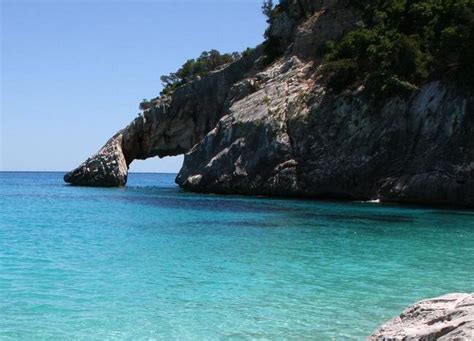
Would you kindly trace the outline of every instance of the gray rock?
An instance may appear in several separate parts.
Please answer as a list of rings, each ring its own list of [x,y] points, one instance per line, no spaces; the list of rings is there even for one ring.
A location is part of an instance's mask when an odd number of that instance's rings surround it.
[[[388,341],[403,340],[438,340],[442,341],[453,340],[474,340],[474,294],[468,294],[454,293],[431,299],[421,301],[408,308],[399,316],[385,323],[366,339],[369,340],[384,340]]]
[[[95,155],[88,159],[76,169],[68,173],[64,177],[64,182],[85,186],[110,187],[124,186],[127,182],[128,168],[127,162],[124,156],[122,148],[123,133],[119,132],[106,143]]]
[[[427,83],[408,97],[388,99],[376,107],[358,90],[335,96],[327,91],[320,61],[317,57],[317,48],[325,39],[335,39],[357,23],[357,13],[350,12],[344,4],[348,1],[324,0],[291,0],[284,20],[278,20],[274,33],[292,41],[284,55],[270,66],[262,66],[261,46],[240,60],[223,69],[183,86],[154,102],[152,107],[117,134],[94,156],[64,177],[67,182],[78,185],[105,186],[120,186],[125,185],[128,167],[133,160],[159,156],[186,154],[176,182],[186,190],[203,192],[361,200],[372,200],[474,207],[474,94],[472,89],[460,89],[451,84],[436,82]]]
[[[472,105],[474,99],[447,85],[437,82],[429,83],[406,100],[396,98],[389,101],[379,110],[374,111],[361,95],[353,94],[336,98],[326,93],[324,86],[319,82],[318,68],[295,57],[278,62],[255,77],[261,81],[258,90],[231,104],[229,111],[209,133],[186,154],[183,166],[177,178],[177,184],[191,191],[364,200],[373,200],[469,206],[474,206],[474,141],[471,137],[474,133]]]
[[[165,96],[153,102],[153,106],[112,137],[97,153],[75,169],[64,176],[65,182],[75,185],[88,186],[124,186],[126,183],[129,164],[136,159],[145,159],[156,156],[160,157],[177,155],[185,153],[199,141],[212,129],[227,110],[228,98],[235,83],[246,77],[252,70],[256,61],[261,56],[261,47],[253,51],[224,69],[217,71],[183,86],[175,90],[172,96]]]

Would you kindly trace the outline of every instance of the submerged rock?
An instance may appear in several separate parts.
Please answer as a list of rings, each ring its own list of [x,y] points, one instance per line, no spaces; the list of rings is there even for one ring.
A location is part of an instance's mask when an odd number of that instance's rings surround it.
[[[474,340],[474,294],[453,293],[439,297],[421,301],[408,308],[399,316],[385,323],[370,336],[366,340],[465,340]]]

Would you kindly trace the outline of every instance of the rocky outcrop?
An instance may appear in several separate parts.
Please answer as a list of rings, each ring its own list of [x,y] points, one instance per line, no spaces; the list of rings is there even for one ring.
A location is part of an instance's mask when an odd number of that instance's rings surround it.
[[[64,176],[65,182],[75,185],[88,186],[105,186],[109,187],[124,186],[127,180],[128,168],[131,162],[136,159],[145,159],[156,156],[160,157],[177,155],[185,153],[204,137],[207,132],[211,130],[226,111],[235,93],[231,92],[234,84],[251,73],[261,53],[261,48],[257,48],[227,67],[175,90],[172,96],[163,96],[134,120],[125,128],[113,136],[97,153],[75,169]]]
[[[68,173],[64,177],[64,182],[85,186],[114,187],[125,185],[127,181],[128,169],[128,164],[122,149],[123,133],[119,132],[113,137],[92,157],[88,159],[76,169]]]
[[[176,182],[186,189],[193,191],[364,200],[378,199],[388,201],[474,206],[474,141],[471,137],[474,132],[473,97],[459,92],[456,88],[437,82],[429,83],[406,100],[395,98],[376,111],[356,92],[333,98],[320,83],[320,76],[313,66],[294,57],[254,76],[259,87],[257,91],[233,103],[228,112],[207,135],[187,154]]]
[[[347,91],[337,96],[327,91],[325,78],[317,51],[327,39],[335,39],[359,23],[359,14],[349,10],[345,1],[329,0],[290,0],[285,11],[278,11],[269,33],[288,47],[283,56],[269,66],[263,65],[260,47],[227,67],[177,89],[171,95],[162,97],[127,127],[115,135],[97,154],[66,176],[65,180],[72,184],[98,186],[120,186],[125,184],[128,167],[133,160],[186,153],[183,166],[176,179],[180,186],[190,191],[361,200],[373,200],[465,206],[474,208],[474,95],[472,89],[463,90],[451,84],[433,81],[406,97],[391,98],[376,106],[364,96],[362,89]]]
[[[349,0],[289,0],[280,2],[281,4],[272,18],[271,23],[265,35],[279,46],[287,55],[296,55],[301,58],[310,59],[320,56],[321,48],[327,41],[337,39],[345,32],[360,23],[360,17],[358,13],[348,7]]]
[[[421,301],[408,308],[399,316],[385,323],[370,336],[366,340],[430,340],[474,340],[474,294],[466,294],[454,293],[431,299]]]

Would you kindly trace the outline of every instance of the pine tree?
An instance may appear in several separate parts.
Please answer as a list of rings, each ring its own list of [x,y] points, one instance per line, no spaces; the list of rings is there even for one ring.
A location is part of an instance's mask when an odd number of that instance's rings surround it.
[[[262,12],[267,18],[267,23],[271,24],[272,16],[273,4],[273,0],[264,0],[261,9],[262,7]]]

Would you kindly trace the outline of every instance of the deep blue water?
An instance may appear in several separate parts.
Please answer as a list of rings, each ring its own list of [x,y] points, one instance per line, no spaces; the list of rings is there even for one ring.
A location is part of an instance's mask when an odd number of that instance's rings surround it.
[[[174,183],[174,174],[131,174],[127,188],[114,189],[84,188],[63,185],[61,173],[0,173],[0,339],[217,339],[228,338],[251,339],[362,339],[377,326],[417,300],[450,292],[474,292],[474,211],[408,207],[363,203],[340,203],[192,194],[181,191]]]

